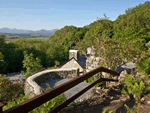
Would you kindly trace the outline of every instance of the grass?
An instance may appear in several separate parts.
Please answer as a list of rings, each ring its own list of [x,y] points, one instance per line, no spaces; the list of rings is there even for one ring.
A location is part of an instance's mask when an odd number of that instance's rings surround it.
[[[24,38],[25,39],[31,39],[35,40],[36,39],[37,40],[46,41],[50,38],[48,37],[44,37],[46,38],[37,37],[39,38]],[[18,40],[20,40],[24,39],[21,37],[17,39],[11,39],[7,38],[6,41],[6,43],[14,42]]]
[[[44,70],[56,69],[59,69],[59,67],[48,67],[48,68]]]

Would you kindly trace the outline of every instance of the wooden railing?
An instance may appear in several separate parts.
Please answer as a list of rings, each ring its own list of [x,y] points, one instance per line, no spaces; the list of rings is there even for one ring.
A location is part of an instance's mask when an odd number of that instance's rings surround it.
[[[2,107],[4,106],[1,102],[0,105],[0,113],[27,113],[32,110],[46,102],[54,98],[64,92],[71,88],[87,79],[96,74],[101,72],[105,72],[109,73],[113,75],[117,75],[117,79],[118,79],[119,74],[120,76],[119,72],[115,72],[111,70],[107,69],[103,67],[99,67],[89,72],[84,74],[84,75],[78,77],[54,88],[49,91],[47,91],[42,94],[36,96],[28,100],[13,107],[4,111],[3,111]],[[48,113],[58,113],[62,109],[64,108],[81,95],[98,83],[102,82],[103,81],[114,81],[118,82],[118,80],[103,78],[100,78],[85,88],[81,91],[70,98]]]

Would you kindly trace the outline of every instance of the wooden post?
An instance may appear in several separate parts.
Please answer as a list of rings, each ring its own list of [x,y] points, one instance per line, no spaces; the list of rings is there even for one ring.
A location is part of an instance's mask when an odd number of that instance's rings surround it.
[[[79,76],[79,67],[77,70],[77,76]]]
[[[0,101],[0,113],[3,113],[3,106],[4,106]]]

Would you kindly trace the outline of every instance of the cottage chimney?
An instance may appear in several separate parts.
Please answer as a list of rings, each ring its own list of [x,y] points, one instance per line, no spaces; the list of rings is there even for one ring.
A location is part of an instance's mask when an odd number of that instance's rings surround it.
[[[79,51],[77,50],[69,50],[69,61],[73,56],[77,61],[79,57]]]

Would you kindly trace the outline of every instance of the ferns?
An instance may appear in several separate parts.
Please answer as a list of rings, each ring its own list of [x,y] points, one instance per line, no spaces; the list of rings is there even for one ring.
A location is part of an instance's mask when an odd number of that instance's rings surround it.
[[[145,85],[146,85],[144,82],[139,79],[135,79],[131,76],[133,75],[128,75],[126,80],[123,82],[123,86],[122,93],[123,94],[131,96],[131,95],[135,95],[135,96],[138,100],[139,103],[142,94],[145,89]]]

